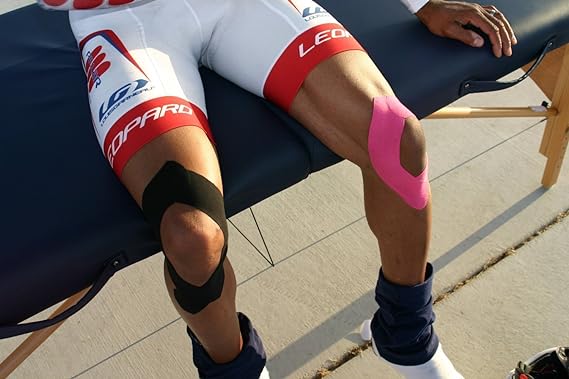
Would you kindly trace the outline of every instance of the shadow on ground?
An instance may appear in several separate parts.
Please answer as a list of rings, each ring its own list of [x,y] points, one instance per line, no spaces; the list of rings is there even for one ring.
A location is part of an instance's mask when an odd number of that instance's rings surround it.
[[[344,338],[356,344],[360,344],[359,337],[352,332],[358,328],[363,320],[370,317],[376,309],[373,291],[369,291],[325,321],[319,326],[289,345],[271,358],[267,365],[272,375],[277,378],[283,378],[289,376],[298,368],[303,366],[320,353]],[[540,187],[521,199],[455,246],[435,260],[433,264],[436,270],[440,270],[451,263],[473,247],[480,241],[487,237],[527,208],[542,196],[547,190]],[[338,357],[326,357],[332,359]]]

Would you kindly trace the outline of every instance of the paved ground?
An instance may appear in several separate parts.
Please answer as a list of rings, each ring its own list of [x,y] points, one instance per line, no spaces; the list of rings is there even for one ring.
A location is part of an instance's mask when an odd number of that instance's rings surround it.
[[[520,357],[529,357],[550,347],[569,344],[569,303],[567,299],[569,284],[567,280],[569,241],[569,217],[566,217],[522,247],[511,252],[502,260],[438,303],[436,307],[442,339],[447,353],[466,378],[503,378],[504,374],[515,366]],[[330,377],[334,379],[345,378],[396,378],[400,377],[386,365],[380,362],[371,350],[367,349],[356,358],[339,367]]]
[[[265,251],[249,210],[232,218],[230,254],[239,282],[239,309],[247,313],[260,331],[270,358],[268,365],[273,378],[313,378],[321,368],[332,368],[345,353],[362,343],[356,331],[360,323],[375,311],[372,293],[380,263],[376,244],[369,230],[363,213],[361,182],[357,169],[345,162],[313,175],[303,182],[252,208],[276,265],[272,268],[253,246]],[[431,161],[431,181],[435,207],[431,259],[437,270],[435,294],[442,295],[536,232],[569,208],[569,170],[566,164],[559,183],[548,192],[539,186],[545,159],[537,153],[544,124],[535,119],[508,120],[424,121]],[[437,303],[437,327],[446,350],[467,378],[502,378],[517,361],[547,347],[569,343],[567,287],[569,220],[562,220]],[[183,324],[168,300],[162,281],[162,257],[157,255],[118,274],[92,303],[70,320],[14,374],[14,378],[80,377],[85,378],[197,378]],[[533,83],[526,82],[504,93],[470,96],[458,102],[462,105],[502,104],[506,105],[537,105],[545,98]],[[388,378],[394,375],[367,350],[330,373],[332,378]],[[22,339],[0,340],[0,357],[5,357]],[[0,12],[29,1],[3,1]],[[236,229],[253,241],[251,245]]]

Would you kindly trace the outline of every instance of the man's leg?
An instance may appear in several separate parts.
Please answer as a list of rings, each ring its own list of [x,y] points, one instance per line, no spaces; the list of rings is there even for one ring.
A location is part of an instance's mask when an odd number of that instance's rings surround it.
[[[427,264],[431,222],[430,190],[427,178],[428,166],[424,136],[419,121],[399,103],[389,85],[367,55],[360,51],[349,51],[338,54],[319,64],[307,77],[289,109],[290,113],[333,151],[358,165],[362,171],[366,214],[369,226],[378,240],[381,254],[382,267],[376,289],[376,299],[380,307],[371,323],[374,345],[380,355],[409,378],[461,378],[443,352],[432,326],[435,317],[432,308],[432,266]],[[394,149],[395,156],[389,156],[389,149]]]
[[[294,117],[334,152],[359,166],[363,175],[366,216],[371,230],[378,239],[381,255],[383,274],[393,283],[410,286],[424,281],[430,235],[431,213],[430,198],[424,208],[416,209],[410,206],[379,177],[372,164],[368,150],[368,142],[369,130],[373,112],[373,99],[379,96],[393,96],[393,92],[387,82],[366,54],[360,51],[349,51],[337,55],[323,62],[309,74],[293,102],[289,112]],[[417,177],[425,168],[427,162],[423,132],[417,118],[407,119],[401,140],[400,152],[401,164],[405,170]],[[345,80],[332,80],[339,75],[346,76]]]
[[[176,273],[187,282],[196,286],[201,286],[210,278],[220,262],[224,239],[223,233],[218,224],[202,211],[188,205],[177,203],[169,207],[164,214],[160,227],[160,234],[165,256],[172,265]],[[186,170],[197,173],[208,179],[221,191],[221,179],[215,152],[204,132],[196,127],[181,127],[162,135],[147,145],[131,159],[124,169],[121,180],[141,208],[144,191],[153,178],[168,161],[176,162],[182,165]],[[168,291],[177,310],[214,360],[219,363],[225,363],[235,358],[241,349],[241,341],[235,305],[236,282],[229,260],[224,263],[225,278],[221,296],[198,313],[192,314],[182,308],[174,295],[174,284],[169,270],[165,268],[165,278]]]
[[[178,202],[166,208],[159,226],[159,233],[166,258],[164,273],[168,291],[174,305],[188,326],[194,349],[194,362],[203,378],[214,377],[218,375],[235,376],[238,372],[243,378],[258,379],[265,362],[264,352],[259,338],[246,317],[236,312],[235,298],[236,294],[236,279],[229,260],[224,260],[224,250],[227,246],[226,225],[215,217],[212,203],[200,209]],[[222,183],[216,154],[211,143],[203,131],[195,127],[180,127],[160,136],[148,144],[133,157],[125,167],[121,179],[139,205],[145,210],[149,190],[164,167],[174,162],[188,172],[200,175],[215,186],[221,195]],[[221,261],[223,263],[224,277],[220,280],[222,288],[220,296],[208,294],[205,287],[215,276]],[[196,189],[188,188],[190,194]],[[188,284],[195,287],[188,290]],[[223,209],[223,201],[219,206]]]
[[[114,10],[78,11],[70,13],[71,26],[79,45],[89,85],[89,98],[96,136],[110,165],[140,207],[162,245],[166,260],[164,273],[168,291],[175,306],[188,326],[188,334],[192,341],[194,362],[202,378],[235,377],[258,379],[265,366],[266,357],[258,336],[246,316],[237,314],[235,304],[236,282],[232,267],[226,259],[228,235],[220,170],[205,112],[205,101],[197,61],[199,57],[201,38],[193,38],[194,28],[187,29],[187,19],[193,16],[183,1],[162,1]],[[156,29],[155,19],[169,20]],[[181,38],[175,43],[170,39],[174,35]],[[178,44],[185,44],[186,48],[179,48]]]

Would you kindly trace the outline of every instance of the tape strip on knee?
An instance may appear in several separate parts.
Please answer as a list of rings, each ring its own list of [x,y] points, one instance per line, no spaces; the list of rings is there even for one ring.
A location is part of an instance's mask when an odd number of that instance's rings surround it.
[[[160,170],[144,190],[142,202],[143,213],[160,240],[160,225],[164,214],[169,207],[175,203],[182,203],[193,207],[205,213],[218,224],[223,233],[225,242],[222,250],[219,264],[207,282],[201,286],[195,286],[185,281],[178,274],[171,263],[166,259],[166,265],[175,286],[174,293],[176,300],[182,308],[192,314],[198,313],[221,296],[225,278],[223,266],[227,251],[228,229],[225,214],[223,196],[214,184],[204,177],[194,172],[186,170],[182,165],[176,162],[169,161]]]
[[[394,96],[381,96],[373,99],[373,110],[368,139],[368,149],[372,165],[378,176],[410,206],[418,210],[425,209],[429,199],[428,162],[419,176],[413,176],[401,165],[400,156],[401,139],[405,128],[405,120],[414,115]]]

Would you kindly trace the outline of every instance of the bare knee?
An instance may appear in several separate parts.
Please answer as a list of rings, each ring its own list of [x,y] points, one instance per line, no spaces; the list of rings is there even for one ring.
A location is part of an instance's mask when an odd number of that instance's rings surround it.
[[[424,133],[421,125],[418,119],[414,116],[405,119],[405,127],[401,138],[400,151],[400,160],[401,164],[405,170],[414,176],[418,176],[425,169],[427,161],[426,144]]]
[[[184,280],[193,285],[200,286],[206,283],[220,263],[222,249],[225,243],[223,233],[219,225],[203,212],[189,206],[177,203],[169,207],[164,214],[161,224],[161,237],[165,255],[174,267],[176,271]]]

